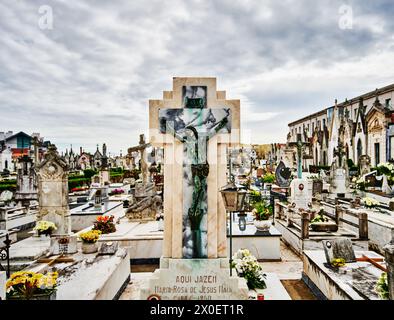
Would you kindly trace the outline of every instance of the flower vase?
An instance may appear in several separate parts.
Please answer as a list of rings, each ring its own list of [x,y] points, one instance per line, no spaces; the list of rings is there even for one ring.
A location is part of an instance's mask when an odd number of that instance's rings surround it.
[[[97,242],[93,243],[87,243],[83,242],[82,245],[82,253],[87,254],[89,254],[94,253],[98,251],[98,247]]]
[[[20,296],[15,296],[7,297],[7,300],[56,300],[56,290],[53,291],[48,293],[42,294],[35,294],[27,298],[28,297]]]
[[[268,231],[270,229],[271,225],[271,221],[269,220],[254,220],[254,224],[257,230],[260,231]]]
[[[40,234],[39,237],[41,241],[46,241],[48,238],[49,237],[45,234]]]
[[[202,258],[202,243],[201,234],[201,230],[197,229],[199,230],[191,230],[192,235],[193,247],[193,258]]]
[[[158,231],[164,231],[164,221],[165,220],[162,219],[158,220]]]

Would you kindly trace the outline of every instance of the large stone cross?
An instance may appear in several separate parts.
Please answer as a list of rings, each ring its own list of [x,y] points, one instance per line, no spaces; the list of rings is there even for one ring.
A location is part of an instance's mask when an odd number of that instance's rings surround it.
[[[163,256],[170,258],[210,258],[227,257],[226,216],[219,189],[226,184],[227,157],[226,150],[230,143],[235,145],[239,144],[239,100],[225,100],[225,92],[216,91],[216,78],[174,78],[173,91],[163,93],[163,100],[150,100],[150,140],[153,146],[164,146],[164,209],[165,223]]]
[[[296,142],[290,142],[289,145],[290,146],[294,147],[295,146],[297,150],[297,177],[298,179],[302,179],[302,167],[303,153],[305,146],[309,146],[309,143],[307,142],[303,142],[302,140],[302,136],[299,132],[299,134],[297,134],[297,138]]]

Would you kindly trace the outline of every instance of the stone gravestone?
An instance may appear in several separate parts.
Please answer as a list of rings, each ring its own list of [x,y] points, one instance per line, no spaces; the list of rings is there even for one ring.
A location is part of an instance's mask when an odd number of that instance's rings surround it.
[[[330,192],[336,196],[341,196],[345,197],[349,190],[349,172],[346,159],[345,160],[346,152],[342,144],[339,144],[337,149],[334,149],[334,153],[335,159],[332,164],[330,170]]]
[[[55,146],[54,145],[50,145],[43,161],[37,165],[38,187],[39,210],[37,220],[44,220],[53,222],[58,229],[52,234],[57,235],[71,235],[71,221],[68,203],[68,167],[66,163],[59,155]]]
[[[327,263],[330,264],[333,259],[342,258],[347,262],[345,263],[356,262],[356,259],[351,240],[346,238],[338,238],[340,239],[328,240],[322,240],[324,250],[326,257]]]
[[[150,140],[153,146],[164,146],[164,214],[165,218],[163,255],[160,261],[160,267],[141,288],[140,299],[185,299],[189,300],[232,299],[248,299],[248,289],[245,280],[235,275],[230,277],[227,246],[226,223],[226,214],[219,189],[226,184],[227,158],[227,148],[230,143],[239,144],[240,112],[239,100],[225,100],[225,92],[216,91],[216,78],[173,78],[173,91],[163,93],[163,100],[150,100]]]
[[[310,182],[302,177],[302,171],[303,151],[305,147],[309,145],[308,141],[303,143],[301,134],[297,134],[297,141],[288,143],[289,146],[296,147],[297,151],[297,178],[293,179],[290,184],[290,189],[291,195],[290,200],[294,208],[299,209],[308,209],[312,201],[311,188],[308,187]]]
[[[37,179],[33,164],[33,159],[26,155],[18,159],[17,181],[17,185],[15,197],[15,200],[21,202],[22,206],[29,206],[31,201],[37,200]]]
[[[13,193],[11,191],[7,190],[6,190],[2,192],[0,196],[0,205],[2,204],[6,204],[6,203],[11,201],[13,197]]]
[[[312,189],[312,193],[313,195],[317,194],[321,194],[323,190],[323,181],[319,180],[313,180]]]
[[[308,209],[310,206],[312,198],[308,187],[308,183],[309,183],[307,179],[294,179],[291,181],[290,188],[290,194],[291,192],[290,201],[291,203],[295,209]]]
[[[6,298],[6,280],[7,282],[6,272],[4,271],[0,271],[0,300],[5,300]]]
[[[291,172],[290,168],[286,167],[283,161],[280,161],[279,165],[277,166],[275,174],[276,180],[277,185],[280,187],[285,188],[289,187],[290,183]]]
[[[371,160],[369,156],[367,155],[361,155],[359,159],[360,175],[362,176],[369,173],[371,168]]]
[[[388,179],[386,175],[383,175],[382,180],[383,178],[382,185],[382,192],[386,194],[391,194],[393,191],[392,187],[389,186]]]
[[[64,255],[76,253],[78,251],[77,242],[77,237],[75,236],[60,236],[59,235],[51,237],[51,249],[50,251],[52,255],[60,255],[64,254]]]

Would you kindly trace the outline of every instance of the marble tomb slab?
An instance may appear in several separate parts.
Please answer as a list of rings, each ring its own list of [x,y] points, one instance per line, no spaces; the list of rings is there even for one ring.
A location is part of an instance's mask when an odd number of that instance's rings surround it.
[[[120,248],[114,255],[83,254],[80,252],[71,256],[75,262],[53,264],[50,269],[59,273],[58,284],[59,282],[56,298],[58,300],[108,300],[117,299],[123,291],[129,281],[130,275],[130,265],[128,253],[125,249]],[[47,263],[36,263],[28,269],[37,272],[42,272],[48,268]]]
[[[315,251],[305,250],[303,256],[303,261],[304,265],[303,278],[306,283],[311,287],[317,287],[320,292],[329,300],[378,300],[380,299],[374,288],[379,278],[383,271],[368,262],[359,262],[347,263],[345,267],[341,268],[345,273],[340,273],[331,268],[327,264],[326,257],[324,251]],[[364,255],[370,258],[382,258],[384,257],[372,251],[355,251],[356,259]],[[385,264],[379,263],[383,266]]]
[[[280,245],[280,241],[282,234],[272,225],[268,231],[258,231],[253,224],[247,224],[245,230],[241,231],[238,226],[238,224],[233,224],[232,233],[232,238],[233,252],[236,252],[237,250],[246,248],[250,250],[253,255],[259,260],[280,261],[281,259]],[[228,244],[228,248],[230,244],[230,236],[228,232],[227,236]]]

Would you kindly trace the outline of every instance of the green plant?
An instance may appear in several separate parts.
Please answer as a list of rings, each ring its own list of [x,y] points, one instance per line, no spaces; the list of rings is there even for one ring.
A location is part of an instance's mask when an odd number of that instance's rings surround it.
[[[84,172],[84,176],[86,179],[90,179],[95,175],[99,172],[98,171],[91,169],[87,169],[82,172]]]
[[[389,298],[389,290],[388,286],[387,273],[382,273],[376,285],[375,289],[381,298],[381,299],[388,300]]]
[[[263,176],[263,182],[266,183],[274,183],[276,179],[275,176],[275,174],[267,173],[267,174]]]
[[[262,201],[262,196],[260,192],[256,190],[250,190],[249,195],[249,197],[251,205],[255,205],[257,203]]]
[[[273,209],[271,205],[265,201],[261,201],[254,204],[254,208],[252,212],[255,218],[255,220],[259,221],[264,220],[268,220],[269,218],[273,213]]]
[[[310,222],[311,224],[315,223],[328,222],[328,218],[324,217],[322,210],[320,210],[320,211]]]
[[[349,168],[356,166],[355,165],[352,159],[347,159],[347,164]]]

